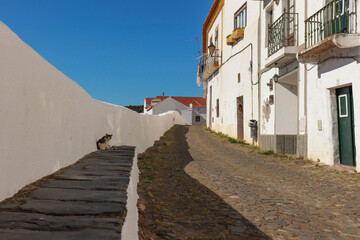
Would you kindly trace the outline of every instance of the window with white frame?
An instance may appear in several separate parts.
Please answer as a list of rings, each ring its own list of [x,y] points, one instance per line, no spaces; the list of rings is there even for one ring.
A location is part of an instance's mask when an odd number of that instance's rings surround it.
[[[245,3],[234,15],[234,29],[236,29],[241,28],[241,29],[246,27],[247,25],[247,4]]]

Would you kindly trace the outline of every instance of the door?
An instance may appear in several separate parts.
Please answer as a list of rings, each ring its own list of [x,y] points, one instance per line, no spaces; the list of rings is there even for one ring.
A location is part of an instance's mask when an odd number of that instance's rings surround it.
[[[354,128],[353,105],[352,88],[351,86],[342,88],[336,90],[337,101],[338,113],[339,137],[340,155],[340,163],[346,165],[351,166],[355,166],[355,151]]]
[[[294,46],[295,44],[295,22],[296,18],[295,11],[295,0],[288,0],[288,4],[287,23],[287,46]]]
[[[244,139],[244,132],[243,115],[243,111],[244,113],[243,106],[243,96],[239,97],[237,97],[237,135],[238,139]]]
[[[207,127],[211,128],[212,126],[212,86],[210,86],[210,92],[209,107],[209,126]]]

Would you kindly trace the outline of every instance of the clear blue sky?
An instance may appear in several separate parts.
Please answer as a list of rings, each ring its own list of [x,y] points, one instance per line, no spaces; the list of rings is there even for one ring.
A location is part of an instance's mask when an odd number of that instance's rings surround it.
[[[81,86],[93,97],[100,100],[121,105],[142,105],[145,97],[150,97],[163,94],[177,96],[202,96],[202,89],[195,84],[198,59],[196,60],[198,48],[196,41],[185,42],[185,40],[200,37],[199,42],[201,49],[202,26],[214,0],[71,0],[0,0],[0,20],[8,26],[28,44],[53,65]]]

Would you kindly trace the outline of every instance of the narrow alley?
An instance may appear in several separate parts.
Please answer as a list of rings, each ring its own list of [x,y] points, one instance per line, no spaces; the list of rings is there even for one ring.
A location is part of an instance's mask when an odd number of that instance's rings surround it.
[[[300,159],[292,159],[285,156],[267,156],[268,152],[262,152],[256,148],[239,144],[232,144],[228,140],[197,126],[175,126],[151,148],[139,157],[140,179],[139,189],[140,239],[360,239],[360,199],[360,174],[352,174],[313,162]]]

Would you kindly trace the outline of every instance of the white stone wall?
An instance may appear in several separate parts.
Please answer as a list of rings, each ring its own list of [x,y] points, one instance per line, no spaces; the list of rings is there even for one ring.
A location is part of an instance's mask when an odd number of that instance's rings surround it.
[[[0,200],[10,197],[25,185],[75,162],[86,154],[96,150],[96,141],[106,133],[113,134],[112,145],[129,145],[136,146],[137,153],[143,152],[147,148],[167,130],[176,123],[183,124],[179,114],[174,112],[161,116],[155,116],[139,114],[126,108],[97,101],[92,98],[77,84],[55,68],[25,43],[4,24],[0,22],[0,90],[0,121],[1,125],[0,146]],[[136,190],[136,185],[131,186]]]
[[[207,106],[207,126],[210,126],[209,111],[212,111],[211,115],[214,120],[211,124],[213,130],[222,132],[232,137],[237,138],[237,97],[243,96],[244,106],[244,138],[249,142],[253,141],[250,137],[250,130],[248,126],[250,119],[254,119],[258,120],[258,85],[256,85],[258,80],[257,75],[258,67],[257,54],[256,49],[258,36],[257,34],[259,3],[252,1],[242,1],[229,0],[225,2],[223,10],[223,23],[218,25],[223,27],[223,33],[222,37],[223,45],[222,51],[223,55],[222,60],[223,64],[217,73],[210,78],[208,83]],[[243,39],[233,46],[226,45],[226,36],[232,33],[234,29],[234,13],[237,11],[247,2],[247,26],[245,29],[245,34]],[[220,106],[219,117],[216,116],[216,100],[219,99]],[[212,87],[212,101],[210,110],[210,87]],[[215,31],[216,24],[214,24],[210,31],[209,38],[212,31]],[[215,22],[220,21],[222,17],[220,13]],[[253,74],[251,74],[250,67],[251,58],[252,60],[252,68]],[[240,73],[241,80],[238,84],[238,73]],[[253,48],[253,52],[251,55],[251,48]]]
[[[193,107],[192,110],[192,125],[204,125],[206,122],[206,107]],[[200,122],[196,122],[196,116],[200,116]]]
[[[176,111],[180,114],[182,110],[187,110],[188,108],[187,106],[170,97],[162,101],[153,107],[153,111],[152,114],[156,115],[170,111]]]
[[[312,66],[308,63],[308,76],[309,80],[308,85],[308,132],[309,136],[308,143],[308,154],[310,158],[317,159],[331,165],[335,163],[339,163],[339,151],[338,132],[337,117],[336,100],[333,93],[336,88],[348,86],[352,86],[353,95],[355,131],[356,159],[357,171],[360,171],[360,130],[358,125],[360,113],[360,82],[359,84],[360,69],[359,64],[353,59],[330,59],[323,63],[316,66]],[[322,123],[322,130],[318,130],[318,123],[319,119]]]

